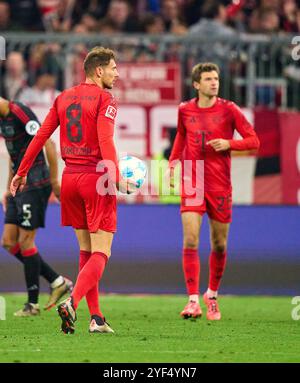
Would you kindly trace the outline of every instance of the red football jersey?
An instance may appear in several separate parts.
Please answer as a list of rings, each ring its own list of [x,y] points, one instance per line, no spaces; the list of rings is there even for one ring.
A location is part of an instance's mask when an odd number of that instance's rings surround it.
[[[194,98],[186,102],[181,103],[179,107],[177,133],[169,162],[177,160],[204,160],[204,191],[225,191],[231,189],[231,155],[230,150],[217,152],[207,142],[213,139],[222,138],[230,141],[230,148],[233,150],[248,150],[257,149],[259,145],[259,141],[253,128],[236,104],[225,99],[217,98],[215,103],[212,107],[204,108],[198,107],[198,99]],[[232,140],[234,131],[237,130],[243,138],[242,140]],[[195,178],[195,166],[192,167],[193,179]]]
[[[114,128],[114,122],[117,112],[117,106],[114,97],[107,91],[102,89],[94,84],[81,83],[80,85],[73,87],[62,92],[56,99],[45,120],[34,139],[29,146],[25,155],[17,172],[21,177],[26,175],[36,155],[58,126],[60,126],[60,141],[61,155],[66,165],[66,171],[96,172],[96,165],[101,159],[113,161],[117,169],[118,167],[117,156],[113,140]]]

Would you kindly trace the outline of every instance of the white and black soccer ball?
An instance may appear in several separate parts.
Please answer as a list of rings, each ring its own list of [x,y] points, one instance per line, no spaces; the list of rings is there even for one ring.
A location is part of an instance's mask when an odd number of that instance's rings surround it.
[[[127,156],[121,158],[119,162],[119,170],[122,177],[122,178],[135,185],[135,191],[141,188],[145,181],[147,173],[147,167],[144,161],[143,161],[136,157],[127,155]]]

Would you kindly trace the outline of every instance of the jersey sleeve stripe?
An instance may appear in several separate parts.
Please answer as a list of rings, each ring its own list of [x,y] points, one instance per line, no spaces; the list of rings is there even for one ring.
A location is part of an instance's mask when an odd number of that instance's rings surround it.
[[[30,118],[19,105],[16,104],[11,102],[10,105],[10,111],[14,114],[25,124],[30,120]]]

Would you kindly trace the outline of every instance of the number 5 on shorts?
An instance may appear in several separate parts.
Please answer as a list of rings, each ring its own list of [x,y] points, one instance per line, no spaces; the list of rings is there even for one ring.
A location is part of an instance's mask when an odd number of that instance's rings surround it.
[[[23,219],[26,220],[30,220],[32,216],[31,210],[30,207],[31,209],[31,204],[23,204]]]

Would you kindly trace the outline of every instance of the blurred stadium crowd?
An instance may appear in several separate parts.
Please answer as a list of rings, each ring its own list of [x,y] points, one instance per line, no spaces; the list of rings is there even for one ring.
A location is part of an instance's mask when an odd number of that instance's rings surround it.
[[[138,32],[153,34],[168,33],[180,35],[196,32],[201,32],[212,26],[226,33],[234,34],[238,32],[261,33],[273,33],[296,32],[300,31],[300,0],[158,0],[8,0],[0,0],[0,31],[50,31],[54,32],[95,33],[113,34],[120,33],[134,33]]]
[[[181,62],[184,79],[183,87],[184,97],[189,97],[189,74],[192,67],[198,61],[215,61],[221,68],[222,79],[221,92],[223,97],[233,99],[241,105],[249,105],[245,84],[249,83],[249,79],[243,80],[248,71],[250,61],[257,69],[256,76],[268,82],[252,86],[257,94],[254,104],[298,108],[298,99],[300,79],[300,69],[298,63],[291,58],[291,43],[283,44],[275,39],[271,45],[267,42],[256,46],[250,58],[248,44],[234,43],[235,38],[245,34],[253,39],[257,36],[275,36],[285,38],[300,31],[300,0],[46,0],[0,0],[0,31],[6,38],[6,32],[40,32],[41,40],[33,40],[25,34],[21,37],[7,37],[7,60],[0,62],[0,93],[4,97],[32,104],[43,104],[49,107],[59,91],[82,81],[82,61],[90,47],[97,44],[103,44],[103,39],[109,39],[109,45],[118,52],[118,62],[131,62],[145,63],[158,61],[169,62]],[[61,41],[48,32],[59,33],[66,40]],[[175,39],[166,45],[161,35]],[[180,38],[192,38],[188,43],[180,44]],[[204,40],[208,37],[214,39],[214,44]],[[203,40],[200,44],[197,40],[200,36]]]

